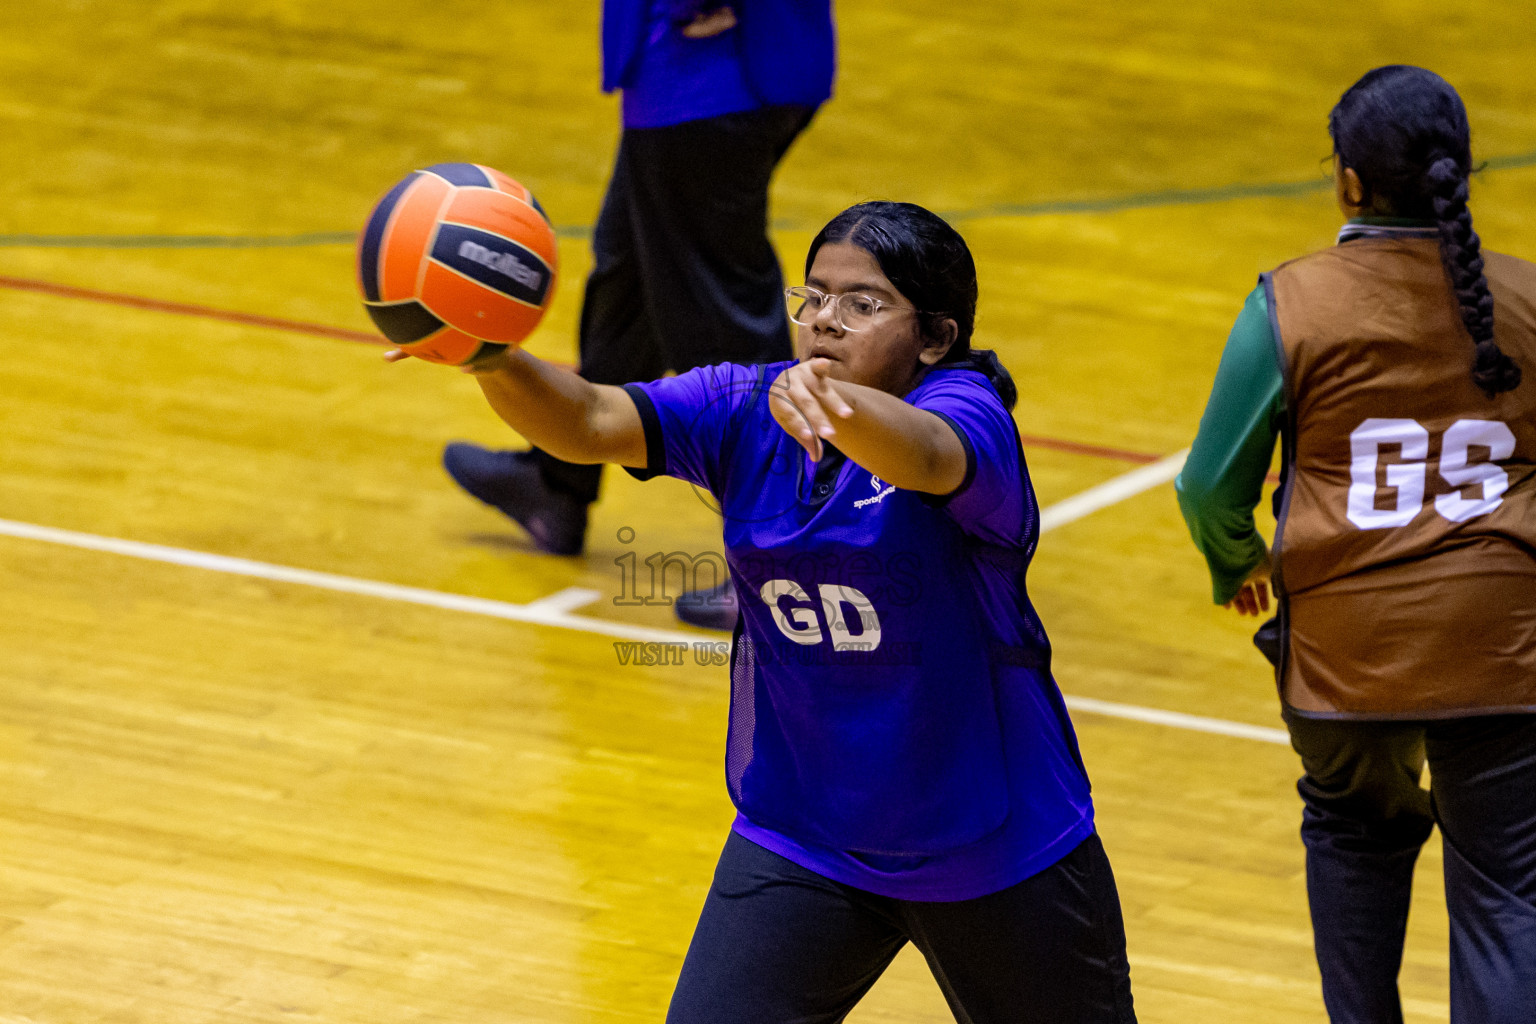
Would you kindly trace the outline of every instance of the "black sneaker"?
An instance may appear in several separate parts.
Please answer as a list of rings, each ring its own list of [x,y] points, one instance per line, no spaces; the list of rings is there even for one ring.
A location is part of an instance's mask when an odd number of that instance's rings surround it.
[[[470,443],[452,442],[443,451],[443,464],[450,477],[469,494],[501,511],[525,529],[539,550],[558,555],[576,555],[582,553],[587,522],[587,504],[578,498],[549,486],[530,451],[493,451]]]
[[[677,617],[684,622],[702,628],[730,632],[734,631],[739,615],[738,595],[733,581],[728,578],[724,583],[716,587],[681,594],[676,600],[674,606]]]

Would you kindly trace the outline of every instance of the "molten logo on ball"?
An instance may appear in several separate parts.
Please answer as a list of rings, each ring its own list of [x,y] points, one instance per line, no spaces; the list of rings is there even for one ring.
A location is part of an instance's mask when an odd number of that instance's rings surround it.
[[[522,244],[486,230],[455,223],[442,223],[429,255],[432,260],[500,294],[536,308],[544,304],[550,272],[538,255]]]
[[[469,240],[463,240],[458,249],[458,256],[498,272],[529,288],[536,288],[543,283],[544,275],[528,266],[511,253],[498,253]]]

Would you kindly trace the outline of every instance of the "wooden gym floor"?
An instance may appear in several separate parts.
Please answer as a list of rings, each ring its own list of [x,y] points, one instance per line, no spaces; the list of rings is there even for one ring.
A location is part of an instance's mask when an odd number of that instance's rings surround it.
[[[377,349],[315,326],[363,332],[347,241],[378,194],[410,168],[468,159],[501,167],[532,186],[563,230],[561,295],[530,349],[569,362],[591,224],[616,140],[616,101],[597,94],[597,3],[11,0],[0,42],[0,823],[0,1023],[659,1021],[731,814],[720,776],[727,686],[722,668],[621,666],[614,643],[678,633],[668,607],[615,607],[624,555],[707,551],[718,542],[714,516],[685,486],[609,474],[584,558],[539,557],[510,523],[455,491],[436,462],[446,439],[515,445],[465,376],[427,365],[384,366]],[[1536,79],[1525,4],[1406,0],[1357,6],[1163,1],[1135,5],[844,0],[839,92],[786,160],[775,186],[776,240],[793,280],[814,228],[853,200],[906,198],[952,214],[975,248],[983,281],[979,342],[999,349],[1020,383],[1019,419],[1041,503],[1051,506],[1151,463],[1154,488],[1118,484],[1103,506],[1046,534],[1031,578],[1096,785],[1101,830],[1120,878],[1140,1019],[1185,1024],[1323,1020],[1304,897],[1295,757],[1277,737],[1276,699],[1244,623],[1214,607],[1160,463],[1191,439],[1227,329],[1259,270],[1330,241],[1337,220],[1322,178],[1327,108],[1364,69],[1397,60],[1436,68],[1464,92],[1487,171],[1474,186],[1477,223],[1489,247],[1536,256]],[[1422,859],[1402,985],[1411,1022],[1446,1021],[1445,924],[1435,843]],[[906,953],[850,1019],[863,1024],[948,1020],[921,960]],[[1154,722],[1139,708],[1199,717]]]

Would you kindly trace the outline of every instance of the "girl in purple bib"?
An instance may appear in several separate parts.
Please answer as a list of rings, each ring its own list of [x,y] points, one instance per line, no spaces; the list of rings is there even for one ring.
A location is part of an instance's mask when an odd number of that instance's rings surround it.
[[[1024,578],[1039,535],[1038,511],[1013,418],[1014,383],[992,353],[970,348],[977,294],[974,262],[964,240],[938,216],[911,204],[876,202],[851,207],[827,225],[810,244],[805,285],[786,292],[799,360],[764,366],[717,365],[643,385],[599,386],[514,348],[471,367],[496,413],[535,445],[573,463],[617,462],[636,476],[673,475],[710,490],[722,510],[727,561],[742,602],[731,667],[733,694],[726,762],[728,789],[738,810],[668,1012],[672,1023],[841,1021],[908,940],[922,949],[959,1022],[1134,1022],[1121,911],[1109,863],[1094,829],[1088,780],[1050,663],[1050,644],[1028,597]]]

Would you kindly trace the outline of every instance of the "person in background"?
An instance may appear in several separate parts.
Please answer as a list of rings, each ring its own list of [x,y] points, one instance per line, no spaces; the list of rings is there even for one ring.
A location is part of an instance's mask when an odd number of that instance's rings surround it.
[[[1467,203],[1472,162],[1466,111],[1452,86],[1426,69],[1391,65],[1371,71],[1345,93],[1330,115],[1337,202],[1347,221],[1335,247],[1292,261],[1261,277],[1232,330],[1187,465],[1177,481],[1181,509],[1213,575],[1215,600],[1248,615],[1266,611],[1272,578],[1280,612],[1254,639],[1275,661],[1284,717],[1305,773],[1300,782],[1308,893],[1325,1005],[1334,1024],[1386,1024],[1403,1021],[1398,985],[1415,859],[1436,824],[1442,829],[1450,946],[1450,1019],[1459,1024],[1527,1024],[1536,1019],[1536,386],[1521,377],[1536,366],[1536,265],[1482,249]],[[1279,434],[1283,436],[1284,466],[1272,552],[1254,528],[1253,515]],[[1427,761],[1431,788],[1419,785]]]
[[[622,385],[717,363],[765,363],[790,358],[792,350],[782,297],[783,275],[768,236],[768,188],[776,165],[833,89],[835,48],[830,0],[742,0],[728,7],[711,0],[604,0],[602,25],[603,89],[621,91],[623,131],[607,192],[592,235],[593,263],[580,313],[578,373],[592,383]],[[602,466],[570,464],[541,450],[497,451],[455,441],[442,454],[446,471],[465,491],[516,520],[543,552],[573,556],[584,548],[589,505],[598,498]],[[676,604],[678,616],[695,625],[730,630],[738,617],[736,595],[728,580],[717,587],[683,595]]]

